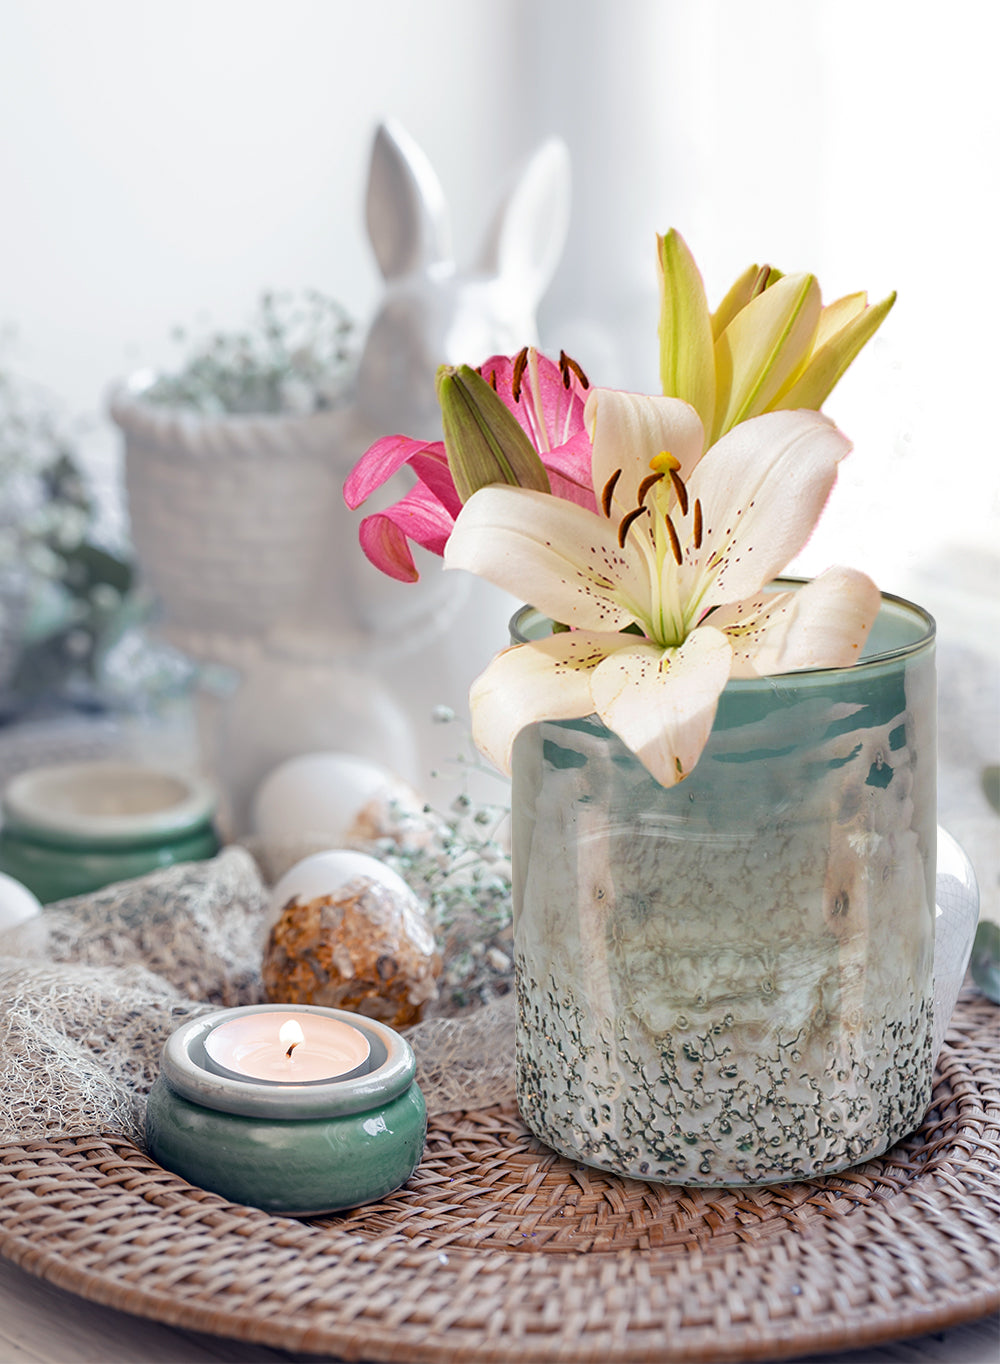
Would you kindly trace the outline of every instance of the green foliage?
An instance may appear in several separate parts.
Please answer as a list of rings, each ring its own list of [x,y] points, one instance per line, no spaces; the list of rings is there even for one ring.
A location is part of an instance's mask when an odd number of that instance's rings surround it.
[[[96,509],[74,449],[75,435],[60,416],[49,396],[0,370],[0,693],[13,709],[47,698],[92,698],[102,655],[121,631],[130,611],[131,567],[126,558],[99,543],[96,537]]]

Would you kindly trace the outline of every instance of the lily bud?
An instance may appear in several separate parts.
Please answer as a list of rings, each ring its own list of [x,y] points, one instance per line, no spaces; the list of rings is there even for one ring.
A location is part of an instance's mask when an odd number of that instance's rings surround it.
[[[445,447],[450,471],[459,497],[464,504],[480,488],[493,484],[503,483],[549,493],[551,486],[541,459],[516,419],[486,381],[467,364],[456,367],[441,365],[437,371],[436,390],[442,414]]]

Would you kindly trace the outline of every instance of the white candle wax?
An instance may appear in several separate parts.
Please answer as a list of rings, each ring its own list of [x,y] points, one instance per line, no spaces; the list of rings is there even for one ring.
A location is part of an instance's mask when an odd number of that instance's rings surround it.
[[[298,1014],[270,1011],[239,1016],[216,1027],[205,1037],[205,1050],[211,1061],[228,1073],[255,1079],[282,1083],[297,1083],[333,1080],[354,1072],[369,1059],[369,1041],[360,1030],[340,1020],[310,1013]]]

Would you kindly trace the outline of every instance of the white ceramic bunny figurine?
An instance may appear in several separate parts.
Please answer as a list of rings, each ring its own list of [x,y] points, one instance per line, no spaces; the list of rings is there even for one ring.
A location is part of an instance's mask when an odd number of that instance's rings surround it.
[[[378,436],[395,433],[440,440],[441,420],[435,393],[435,373],[441,363],[479,364],[491,354],[514,352],[537,341],[536,309],[550,282],[561,254],[569,224],[570,172],[568,149],[558,138],[545,141],[511,180],[502,196],[477,257],[469,267],[459,269],[452,254],[450,216],[439,179],[423,151],[397,123],[383,123],[377,130],[372,150],[366,204],[368,234],[387,287],[366,336],[359,366],[351,463]],[[432,562],[419,584],[403,587],[386,579],[357,555],[347,576],[356,618],[364,629],[379,633],[417,625],[425,612],[459,590]],[[500,601],[499,594],[478,583],[473,591],[479,602]],[[383,493],[379,505],[395,499],[405,485],[398,483]]]
[[[441,184],[423,153],[400,127],[386,124],[375,135],[367,194],[367,228],[387,287],[365,340],[353,406],[305,417],[198,418],[145,403],[135,382],[113,396],[110,410],[126,435],[126,475],[135,547],[147,580],[164,604],[164,632],[194,658],[235,665],[243,684],[203,725],[212,768],[229,796],[235,830],[242,832],[250,797],[263,776],[282,759],[315,749],[339,748],[377,759],[425,789],[429,772],[455,751],[455,735],[431,724],[430,713],[439,703],[465,711],[468,684],[504,641],[511,602],[480,581],[448,573],[427,556],[419,584],[391,582],[365,561],[357,542],[358,516],[342,502],[343,478],[370,442],[395,432],[434,439],[441,434],[433,377],[440,362],[479,363],[491,353],[511,352],[536,339],[535,310],[558,262],[569,221],[569,160],[564,143],[550,140],[538,149],[504,195],[478,258],[469,269],[458,269],[450,253],[448,215]]]
[[[552,278],[564,244],[569,221],[570,179],[568,150],[555,138],[540,146],[504,195],[477,259],[469,268],[459,271],[451,252],[449,215],[440,183],[426,156],[400,126],[389,123],[379,127],[373,147],[367,197],[367,227],[376,258],[386,283],[386,293],[369,331],[362,356],[358,382],[358,410],[381,433],[397,431],[432,438],[441,432],[433,376],[440,363],[479,363],[493,353],[511,353],[537,341],[535,311]]]

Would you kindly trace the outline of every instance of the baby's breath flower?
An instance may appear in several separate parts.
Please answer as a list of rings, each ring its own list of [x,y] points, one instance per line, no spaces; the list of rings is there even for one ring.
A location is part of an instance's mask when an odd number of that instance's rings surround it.
[[[454,1013],[510,992],[513,982],[510,860],[495,835],[510,813],[504,806],[477,805],[464,793],[452,802],[448,817],[439,816],[426,806],[422,839],[407,843],[405,836],[380,839],[374,847],[382,861],[398,872],[427,906],[444,963],[441,1011]],[[403,830],[406,813],[393,804],[389,814],[395,829]]]

